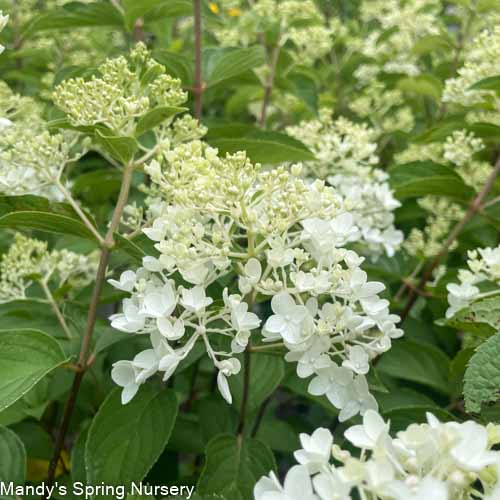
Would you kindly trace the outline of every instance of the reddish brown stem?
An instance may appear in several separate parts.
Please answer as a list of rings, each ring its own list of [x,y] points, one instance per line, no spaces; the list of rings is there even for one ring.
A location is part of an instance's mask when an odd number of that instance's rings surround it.
[[[202,116],[203,98],[204,87],[202,79],[202,30],[201,7],[201,0],[193,0],[194,22],[195,50],[195,62],[194,89],[193,89],[195,100],[194,113],[196,118],[200,120]]]

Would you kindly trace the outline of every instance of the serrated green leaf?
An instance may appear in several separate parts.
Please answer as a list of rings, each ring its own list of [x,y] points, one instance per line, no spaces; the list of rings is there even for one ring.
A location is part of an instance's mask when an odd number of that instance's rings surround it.
[[[500,396],[500,332],[491,337],[478,347],[471,359],[465,372],[464,383],[464,387],[465,405],[468,412],[480,412],[482,404],[497,401]]]
[[[419,343],[406,340],[401,340],[394,343],[391,349],[382,355],[377,365],[378,371],[387,375],[425,385],[445,394],[449,394],[450,386],[448,378],[449,370],[449,358],[440,350],[428,344]]]
[[[96,130],[96,137],[100,143],[110,154],[113,158],[121,162],[125,165],[131,161],[136,153],[139,149],[139,145],[136,139],[132,137],[116,136],[109,136],[99,130]]]
[[[461,330],[469,331],[476,334],[488,336],[500,330],[500,292],[499,295],[485,298],[475,301],[467,307],[460,310],[451,318],[448,319],[443,323],[447,326]]]
[[[0,427],[0,482],[7,486],[12,482],[14,486],[21,486],[25,483],[26,471],[26,452],[23,444],[19,437],[11,430],[5,427]],[[4,496],[0,495],[1,499],[14,499],[19,498],[15,495],[9,496]]]
[[[88,484],[124,485],[128,487],[132,482],[138,482],[142,480],[164,450],[171,433],[177,416],[177,399],[174,392],[148,384],[143,386],[131,402],[126,405],[121,404],[120,390],[116,389],[106,398],[92,422],[87,439],[85,454]],[[107,496],[94,496],[95,500]]]
[[[285,373],[283,360],[279,357],[268,354],[260,353],[253,353],[251,357],[249,392],[247,410],[249,414],[255,411],[265,400],[269,396],[274,392],[282,380]],[[238,409],[240,408],[243,395],[244,379],[244,371],[243,367],[238,374],[228,378],[229,385],[233,399],[233,405]],[[243,365],[243,358],[241,358],[242,363]]]
[[[158,106],[150,111],[140,118],[137,124],[135,133],[136,137],[139,137],[148,131],[152,129],[168,119],[174,116],[187,110],[188,109],[183,107],[165,106]]]
[[[430,161],[418,161],[402,165],[397,165],[389,170],[390,180],[390,185],[394,189],[396,197],[400,199],[430,195],[435,195],[446,196],[463,200],[468,200],[473,194],[473,190],[465,184],[461,177],[452,169],[444,165],[437,164]]]
[[[206,461],[197,486],[197,491],[200,495],[219,494],[235,500],[253,500],[253,488],[258,479],[276,468],[272,452],[264,443],[255,439],[239,439],[234,436],[224,435],[211,440],[206,449]]]
[[[19,329],[17,330],[0,330],[0,410],[6,408],[22,397],[40,380],[50,372],[62,364],[67,360],[62,348],[54,338],[41,331],[28,329]]]

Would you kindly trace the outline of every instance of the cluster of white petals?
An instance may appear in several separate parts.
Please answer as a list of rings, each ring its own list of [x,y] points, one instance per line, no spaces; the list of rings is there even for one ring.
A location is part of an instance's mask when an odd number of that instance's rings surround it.
[[[450,318],[458,311],[466,307],[475,300],[500,293],[500,250],[500,246],[493,248],[488,247],[476,249],[468,252],[468,269],[460,269],[458,275],[459,283],[449,283],[447,286],[449,307],[446,312],[446,317]],[[480,287],[487,289],[481,292]]]
[[[364,253],[376,256],[383,252],[392,257],[403,241],[403,233],[394,227],[394,210],[400,206],[388,184],[388,176],[383,170],[376,168],[379,159],[376,153],[378,133],[364,124],[356,124],[342,117],[333,121],[328,110],[322,110],[319,119],[305,122],[287,128],[287,132],[307,145],[315,155],[316,160],[305,164],[305,177],[325,179],[342,196],[345,209],[350,211],[359,230],[358,242],[361,246]]]
[[[312,0],[256,0],[248,6],[246,2],[231,2],[231,6],[225,7],[220,14],[222,25],[214,30],[214,34],[222,46],[232,47],[237,46],[248,46],[258,41],[263,32],[271,29],[278,34],[278,46],[283,47],[288,41],[293,45],[290,54],[301,64],[310,65],[330,52],[332,47],[334,33],[321,12]],[[219,15],[219,8],[214,8],[217,12]]]
[[[151,178],[155,218],[144,232],[154,243],[158,254],[144,258],[143,267],[136,272],[126,271],[113,285],[132,294],[124,301],[123,312],[112,317],[113,326],[123,331],[150,336],[152,348],[138,355],[138,359],[117,362],[113,370],[113,379],[124,388],[123,401],[129,401],[141,383],[158,371],[168,378],[197,342],[204,342],[208,354],[218,371],[219,390],[227,400],[231,400],[226,377],[239,372],[240,364],[236,355],[247,347],[252,331],[262,326],[262,332],[252,334],[251,343],[277,342],[288,349],[286,360],[297,363],[297,374],[303,378],[314,376],[309,389],[312,394],[325,394],[340,411],[342,420],[377,406],[366,380],[370,360],[390,348],[392,339],[403,334],[395,325],[400,319],[389,312],[388,301],[378,296],[385,288],[382,283],[369,281],[366,274],[360,267],[364,259],[344,246],[359,239],[360,229],[334,189],[319,181],[308,183],[283,167],[267,170],[250,162],[243,153],[219,157],[217,150],[198,140],[176,145],[144,168]],[[270,299],[273,314],[266,320],[259,304]],[[182,277],[183,285],[173,285],[173,275]]]
[[[302,448],[294,453],[297,464],[289,470],[282,485],[274,473],[260,479],[254,489],[254,500],[352,500],[357,498],[375,500],[497,500],[500,494],[500,452],[493,448],[500,443],[500,427],[492,424],[485,427],[473,421],[441,423],[433,414],[427,413],[427,423],[410,425],[393,438],[389,435],[390,425],[376,412],[368,409],[363,418],[363,424],[354,426],[346,430],[345,437],[360,453],[358,458],[333,443],[333,437],[329,429],[319,428],[312,435],[300,434]]]
[[[495,95],[494,91],[488,90],[470,89],[472,85],[485,78],[497,76],[500,72],[500,26],[497,26],[492,29],[485,29],[477,36],[466,52],[464,65],[458,71],[458,76],[447,80],[445,86],[443,97],[443,101],[466,106],[483,103],[486,99],[495,106],[493,108],[497,113],[500,108],[498,99]]]

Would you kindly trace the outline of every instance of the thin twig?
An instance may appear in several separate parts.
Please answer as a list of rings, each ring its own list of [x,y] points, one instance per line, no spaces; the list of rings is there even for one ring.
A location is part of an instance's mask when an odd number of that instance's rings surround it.
[[[40,284],[59,322],[67,338],[69,339],[74,338],[61,311],[57,303],[52,294],[52,293],[45,280],[40,280]]]
[[[438,253],[427,267],[417,287],[410,289],[407,303],[401,315],[402,322],[407,318],[419,295],[419,291],[422,291],[427,283],[431,278],[434,270],[439,264],[441,260],[448,252],[451,246],[467,224],[471,220],[474,215],[480,211],[483,201],[491,190],[500,171],[500,156],[496,162],[494,168],[481,191],[472,201],[464,217],[454,227]]]
[[[47,479],[47,485],[53,485],[56,469],[59,462],[64,443],[83,377],[88,367],[87,363],[96,319],[100,295],[105,281],[106,270],[111,252],[114,246],[114,234],[117,229],[129,195],[134,167],[134,163],[130,162],[124,168],[120,192],[118,198],[106,236],[103,243],[92,296],[88,311],[87,322],[82,342],[77,366],[81,369],[75,375],[69,395],[65,405],[60,427],[55,441],[54,452],[49,468]]]
[[[203,104],[202,101],[204,89],[202,78],[202,29],[201,6],[201,0],[193,0],[194,22],[195,48],[195,74],[194,89],[193,89],[195,100],[194,114],[197,119],[200,120],[202,116],[202,108]]]
[[[250,353],[251,352],[259,352],[271,350],[278,348],[284,347],[286,345],[282,342],[276,342],[278,343],[266,344],[257,346],[253,346],[249,348]]]
[[[261,424],[266,411],[271,401],[272,397],[272,395],[266,399],[260,407],[253,427],[251,433],[251,437],[255,437],[257,434]]]
[[[279,42],[274,48],[272,52],[271,59],[269,67],[269,76],[265,88],[264,97],[262,105],[259,123],[261,127],[265,126],[267,116],[267,112],[270,102],[274,85],[275,76],[281,48]]]
[[[104,239],[84,212],[79,205],[70,192],[63,184],[60,180],[56,180],[56,185],[61,192],[79,217],[88,229],[90,230],[101,246],[104,244]]]

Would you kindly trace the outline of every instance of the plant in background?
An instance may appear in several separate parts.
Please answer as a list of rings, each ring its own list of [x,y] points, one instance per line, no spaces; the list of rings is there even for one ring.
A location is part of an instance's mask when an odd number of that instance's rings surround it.
[[[21,486],[122,485],[149,484],[157,488],[154,498],[184,497],[199,500],[377,500],[497,500],[500,494],[499,421],[500,352],[499,225],[500,120],[499,7],[490,1],[396,0],[392,1],[158,0],[0,1],[0,154],[0,478]]]

